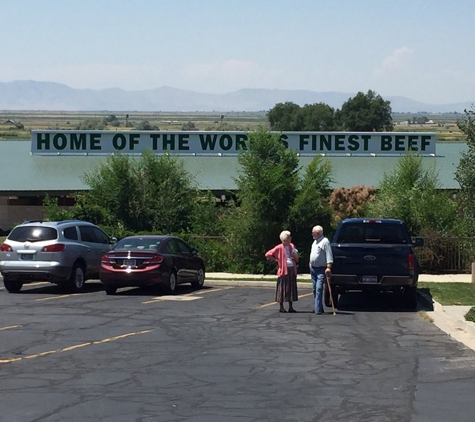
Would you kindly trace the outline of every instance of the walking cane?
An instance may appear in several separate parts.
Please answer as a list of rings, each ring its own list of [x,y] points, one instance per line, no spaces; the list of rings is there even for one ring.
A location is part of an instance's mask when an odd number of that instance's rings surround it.
[[[330,281],[330,277],[326,276],[327,285],[329,293],[330,299],[331,304],[333,312],[333,315],[336,315],[335,307],[334,304],[333,297],[331,289]]]

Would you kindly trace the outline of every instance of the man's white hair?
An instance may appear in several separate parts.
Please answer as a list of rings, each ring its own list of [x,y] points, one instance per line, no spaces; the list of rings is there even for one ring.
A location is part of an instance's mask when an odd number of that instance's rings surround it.
[[[312,231],[314,232],[318,232],[322,234],[323,234],[323,227],[319,225],[317,225],[313,227]]]

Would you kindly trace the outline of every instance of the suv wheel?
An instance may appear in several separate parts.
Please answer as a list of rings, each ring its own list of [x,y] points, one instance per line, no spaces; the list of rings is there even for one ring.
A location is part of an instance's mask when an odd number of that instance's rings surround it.
[[[85,279],[84,270],[80,265],[76,264],[73,268],[71,274],[68,284],[68,286],[71,290],[76,292],[81,291],[84,289],[85,283]]]
[[[23,285],[24,284],[20,281],[13,281],[8,279],[4,279],[4,285],[6,290],[11,293],[16,293],[20,291]]]

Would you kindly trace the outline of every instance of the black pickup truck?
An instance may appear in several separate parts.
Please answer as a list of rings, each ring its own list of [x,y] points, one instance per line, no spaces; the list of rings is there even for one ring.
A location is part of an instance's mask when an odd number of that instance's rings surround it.
[[[349,291],[390,291],[400,293],[405,308],[412,309],[417,306],[417,286],[419,271],[419,266],[414,247],[423,245],[423,238],[415,238],[414,243],[403,220],[393,219],[351,218],[341,221],[331,243],[334,261],[332,268],[331,287],[331,297],[336,307],[340,294]],[[325,295],[325,305],[331,306],[329,290]]]

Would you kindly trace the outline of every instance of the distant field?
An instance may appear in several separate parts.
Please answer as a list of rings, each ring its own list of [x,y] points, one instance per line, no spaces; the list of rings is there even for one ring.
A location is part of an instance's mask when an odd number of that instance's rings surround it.
[[[117,117],[120,126],[109,128],[113,129],[127,130],[147,119],[152,127],[157,127],[161,130],[181,130],[183,125],[189,122],[193,123],[197,130],[253,130],[260,126],[269,127],[265,112],[184,112],[180,113],[150,112],[86,112],[0,111],[0,139],[5,140],[12,139],[30,139],[30,131],[34,129],[74,129],[84,120],[96,118],[104,119],[112,114]],[[436,132],[438,141],[462,141],[466,139],[456,125],[457,119],[463,119],[465,115],[450,113],[430,115],[432,114],[423,115],[434,123],[424,124],[407,124],[414,119],[414,114],[394,113],[393,118],[395,125],[395,131],[408,132]],[[22,123],[24,129],[19,129],[9,122]],[[421,116],[420,112],[415,116]]]
[[[45,112],[1,111],[0,116],[0,139],[30,139],[30,130],[55,129],[61,130],[68,129],[74,129],[84,120],[96,118],[102,119],[115,114],[121,126],[109,128],[113,129],[129,130],[142,121],[148,121],[152,127],[157,127],[161,130],[181,130],[183,125],[189,122],[193,123],[197,130],[251,130],[263,125],[267,127],[268,123],[265,112],[229,112],[225,113],[217,112],[213,113],[199,112],[188,113],[142,112],[117,113],[111,112]],[[5,123],[9,121],[20,122],[25,126],[22,130],[18,129],[11,123]]]

